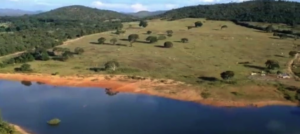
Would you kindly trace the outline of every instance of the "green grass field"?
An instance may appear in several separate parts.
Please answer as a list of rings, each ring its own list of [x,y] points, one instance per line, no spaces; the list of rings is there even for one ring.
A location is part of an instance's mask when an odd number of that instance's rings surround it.
[[[133,75],[146,76],[157,78],[168,78],[194,84],[196,84],[200,77],[215,77],[220,79],[220,73],[227,70],[231,70],[235,72],[235,80],[247,81],[247,78],[252,71],[258,71],[266,66],[264,64],[268,59],[279,60],[283,72],[286,68],[286,64],[290,59],[288,54],[293,48],[293,44],[294,40],[290,39],[286,39],[282,40],[272,36],[272,33],[266,33],[256,30],[238,26],[231,22],[227,21],[206,21],[201,28],[195,28],[188,30],[186,26],[193,26],[195,21],[202,19],[183,19],[175,21],[167,21],[153,20],[148,22],[149,26],[145,28],[138,28],[138,22],[126,23],[124,26],[125,34],[121,35],[116,35],[108,32],[87,36],[77,41],[61,47],[66,47],[72,50],[77,47],[82,47],[86,51],[82,54],[66,62],[52,61],[45,62],[41,61],[31,62],[32,67],[36,73],[52,73],[57,72],[61,75],[96,74],[88,68],[103,66],[106,61],[114,60],[120,61],[121,69],[116,73]],[[107,44],[111,38],[116,37],[121,44],[130,44],[126,40],[129,34],[137,33],[141,37],[132,47],[94,44],[98,38],[103,37],[107,38]],[[145,43],[145,38],[150,35],[145,34],[148,30],[152,31],[152,35],[166,34],[166,30],[174,30],[173,36],[162,41],[153,44]],[[171,41],[175,44],[173,48],[161,48],[155,46],[162,46],[165,41]],[[15,65],[2,69],[1,72],[13,71],[13,68],[21,65]],[[246,67],[242,65],[237,64],[237,62],[248,62],[252,63],[250,67]],[[189,43],[180,43],[181,38],[189,38]],[[220,25],[228,25],[227,29],[220,30]],[[133,28],[128,28],[130,24]]]

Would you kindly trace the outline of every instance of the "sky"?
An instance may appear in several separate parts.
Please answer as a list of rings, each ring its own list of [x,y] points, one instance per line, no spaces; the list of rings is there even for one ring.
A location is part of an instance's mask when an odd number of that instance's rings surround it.
[[[0,9],[6,8],[26,10],[31,11],[35,11],[39,10],[46,11],[60,7],[71,5],[81,5],[98,8],[101,9],[105,9],[112,10],[120,12],[135,12],[147,10],[147,11],[168,10],[185,6],[193,5],[206,4],[221,3],[236,2],[240,2],[244,0],[0,0],[1,2]]]

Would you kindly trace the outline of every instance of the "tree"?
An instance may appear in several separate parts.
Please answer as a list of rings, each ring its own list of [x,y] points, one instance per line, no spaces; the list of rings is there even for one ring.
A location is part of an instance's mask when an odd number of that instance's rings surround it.
[[[166,38],[167,37],[163,35],[159,35],[158,38],[158,40],[165,40]]]
[[[98,43],[100,44],[104,44],[106,40],[106,38],[102,37],[98,39]]]
[[[153,32],[151,31],[147,31],[147,34],[151,34]]]
[[[149,41],[149,43],[153,43],[158,41],[158,38],[155,36],[148,36],[146,39],[146,41]]]
[[[170,48],[173,47],[173,43],[169,41],[168,41],[164,43],[164,47],[166,48]]]
[[[183,43],[187,43],[188,42],[188,38],[182,38],[181,41]]]
[[[225,28],[229,28],[228,27],[227,25],[223,25],[222,27],[221,25],[221,30]]]
[[[292,58],[293,57],[299,52],[295,51],[290,51],[289,54]]]
[[[131,48],[132,47],[132,43],[134,43],[138,38],[139,40],[139,35],[137,34],[132,34],[128,36],[128,40],[130,43]]]
[[[198,22],[195,22],[195,27],[200,27],[204,24],[200,21],[196,21]]]
[[[274,28],[273,29],[273,25],[268,25],[265,29],[265,31],[269,33],[272,32],[273,32]]]
[[[228,80],[234,77],[234,75],[235,75],[233,71],[226,71],[221,73],[221,78],[225,80]]]
[[[114,71],[118,69],[119,65],[119,63],[117,61],[113,60],[111,61],[109,61],[105,63],[104,68],[106,70],[110,70]]]
[[[116,38],[112,38],[110,41],[110,44],[111,42],[114,46],[116,44],[117,40]]]
[[[76,49],[75,47],[74,53],[80,55],[84,52],[84,49],[79,47],[77,47]]]
[[[280,68],[279,62],[274,60],[267,60],[265,63],[265,64],[267,68],[268,69],[269,69],[273,70],[277,68]]]
[[[172,30],[168,30],[166,31],[167,35],[167,36],[171,37],[173,35],[173,31]]]
[[[148,22],[144,20],[141,20],[139,24],[140,27],[144,27],[144,28],[148,26]]]
[[[31,66],[32,65],[28,64],[25,63],[24,65],[23,63],[19,69],[19,71],[23,72],[27,72],[32,71]]]

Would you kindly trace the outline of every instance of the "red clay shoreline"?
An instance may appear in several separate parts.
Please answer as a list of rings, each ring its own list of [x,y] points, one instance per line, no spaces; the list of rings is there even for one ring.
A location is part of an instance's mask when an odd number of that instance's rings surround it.
[[[297,106],[297,104],[292,102],[286,101],[275,101],[271,100],[263,101],[243,101],[223,100],[207,99],[203,99],[197,90],[193,90],[193,86],[187,85],[183,83],[177,82],[171,80],[167,80],[163,83],[158,80],[152,80],[148,79],[142,80],[136,80],[130,79],[124,75],[102,75],[80,76],[55,76],[43,74],[25,74],[17,73],[13,74],[9,73],[0,73],[0,79],[6,80],[23,81],[33,81],[55,86],[61,86],[84,87],[90,87],[109,88],[113,91],[132,93],[151,95],[173,99],[193,102],[219,107],[260,107],[274,105]],[[180,88],[188,89],[184,90],[177,91],[175,87]]]

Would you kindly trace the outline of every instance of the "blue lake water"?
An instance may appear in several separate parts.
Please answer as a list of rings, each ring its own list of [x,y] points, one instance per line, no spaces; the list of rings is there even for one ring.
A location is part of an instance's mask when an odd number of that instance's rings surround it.
[[[7,121],[22,126],[34,134],[300,134],[300,109],[296,107],[279,106],[275,106],[260,108],[219,108],[192,103],[151,96],[134,94],[122,93],[112,96],[107,95],[105,90],[94,88],[54,87],[56,86],[42,85],[35,83],[29,83],[25,86],[19,82],[7,81],[0,81],[0,107],[3,118]],[[46,122],[53,118],[58,118],[62,121],[60,125],[55,127],[48,126]]]

